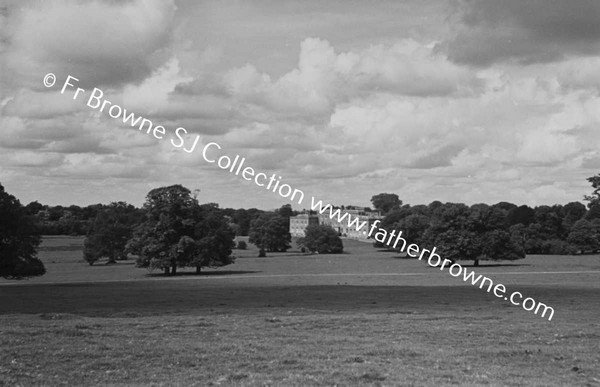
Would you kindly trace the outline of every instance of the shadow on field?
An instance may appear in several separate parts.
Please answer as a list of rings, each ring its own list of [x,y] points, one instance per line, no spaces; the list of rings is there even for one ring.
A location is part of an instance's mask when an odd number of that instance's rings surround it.
[[[66,251],[82,251],[82,246],[76,245],[72,246],[40,246],[38,247],[38,251],[61,251],[59,252]]]
[[[224,270],[220,270],[218,271],[203,271],[199,273],[193,272],[179,272],[174,275],[166,275],[160,272],[153,272],[145,275],[145,277],[151,278],[155,278],[184,277],[193,277],[216,276],[239,275],[246,274],[250,274],[261,273],[261,271],[246,271]]]
[[[126,313],[141,315],[180,314],[204,314],[208,312],[245,314],[270,308],[281,308],[287,312],[292,311],[320,310],[330,312],[359,311],[373,313],[448,313],[460,316],[476,311],[494,316],[505,315],[508,311],[524,318],[540,319],[517,307],[472,286],[355,286],[333,285],[295,286],[274,286],[267,283],[256,285],[240,283],[198,281],[190,278],[173,281],[143,281],[79,284],[18,286],[4,287],[0,293],[0,315],[19,313],[29,314],[60,313],[88,316],[116,317]],[[575,313],[579,313],[579,318],[592,318],[598,314],[597,300],[600,295],[600,289],[559,287],[554,286],[520,286],[519,291],[534,299],[541,300],[556,309],[556,319],[567,319]]]
[[[470,264],[461,264],[462,267],[479,268],[503,267],[520,267],[533,266],[530,264],[526,264],[506,263],[497,263],[491,264],[481,263],[477,266],[476,266],[472,263]]]
[[[485,269],[489,268],[502,267],[524,267],[533,266],[530,264],[524,264],[504,263],[499,263],[489,264],[481,263],[477,266],[476,267],[473,263],[465,264],[467,263],[462,263],[459,261],[460,266],[468,268]],[[439,265],[438,267],[428,266],[430,265],[426,266],[430,269],[435,269],[439,270]],[[446,265],[445,268],[446,269],[450,266]]]
[[[463,267],[487,268],[498,267],[523,267],[532,266],[531,264],[525,263],[485,263],[480,261],[479,265],[475,266],[472,261],[460,261],[456,263],[458,263]],[[391,257],[392,259],[411,260],[418,260],[418,257],[411,257],[407,255],[397,255]],[[435,269],[439,269],[439,265],[438,267],[428,266],[430,268]],[[425,256],[423,261],[426,261]],[[445,266],[448,267],[448,265]]]

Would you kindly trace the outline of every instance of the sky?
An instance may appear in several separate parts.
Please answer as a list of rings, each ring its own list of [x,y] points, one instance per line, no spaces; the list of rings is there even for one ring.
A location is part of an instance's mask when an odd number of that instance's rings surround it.
[[[305,193],[307,199],[293,208],[309,208],[311,196],[333,204],[370,205],[370,197],[381,192],[396,193],[405,204],[426,204],[433,201],[493,204],[502,201],[535,206],[581,201],[592,190],[586,178],[600,173],[600,2],[595,0],[367,1],[299,1],[277,0],[242,1],[144,0],[120,1],[32,1],[0,0],[0,184],[24,203],[35,201],[51,205],[83,205],[124,201],[140,206],[151,189],[178,183],[198,192],[198,201],[219,203],[221,207],[273,209],[291,201],[204,160],[201,149],[211,141],[222,146],[219,155],[241,156],[257,171],[281,176],[281,181]],[[166,128],[168,138],[158,139],[86,104],[94,88],[101,89],[106,100]],[[177,127],[186,128],[189,144],[199,135],[198,149],[189,154],[170,142]],[[62,94],[60,89],[69,75],[80,80]],[[57,76],[53,87],[43,85],[47,73]],[[76,87],[86,90],[73,100]]]

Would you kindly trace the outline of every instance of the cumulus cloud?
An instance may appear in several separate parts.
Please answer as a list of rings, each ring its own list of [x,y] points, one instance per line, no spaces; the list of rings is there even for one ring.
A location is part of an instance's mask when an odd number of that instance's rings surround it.
[[[41,78],[48,72],[53,72],[62,78],[70,74],[80,79],[83,86],[115,86],[142,80],[167,58],[168,49],[175,7],[173,1],[139,0],[128,2],[97,1],[79,2],[61,0],[49,2],[31,2],[21,6],[14,3],[7,10],[10,20],[3,34],[3,46],[4,62],[14,79],[4,79],[9,85],[42,89]]]
[[[529,0],[509,0],[505,1],[487,0],[480,1],[466,0],[461,2],[457,12],[460,23],[456,36],[442,46],[448,54],[449,58],[456,62],[479,66],[488,66],[496,62],[538,63],[557,61],[575,55],[597,55],[600,51],[600,2],[593,0],[576,0],[572,1],[554,0],[545,1]]]
[[[406,39],[390,46],[376,45],[360,50],[353,50],[337,53],[328,41],[316,38],[307,38],[301,44],[299,58],[297,67],[274,80],[268,74],[262,73],[250,64],[230,71],[224,76],[225,85],[230,94],[259,105],[265,105],[274,110],[322,114],[327,114],[338,104],[360,96],[366,96],[373,93],[390,93],[398,95],[425,97],[430,96],[443,96],[475,93],[482,84],[473,72],[452,63],[443,55],[435,52],[431,46],[410,39]]]
[[[446,33],[457,25],[427,25],[420,22],[444,6],[402,6],[404,24],[413,7],[420,13],[419,28],[399,35],[396,23],[378,26],[377,33],[365,24],[360,32],[347,37],[333,15],[322,27],[336,33],[297,32],[268,40],[263,23],[249,23],[260,30],[260,45],[251,31],[230,22],[223,31],[217,23],[201,24],[214,15],[189,3],[158,2],[154,0],[59,2],[11,2],[0,14],[0,23],[4,23],[0,45],[3,66],[0,105],[0,148],[3,179],[22,180],[22,176],[37,178],[21,186],[24,195],[38,187],[52,187],[55,202],[81,194],[74,202],[110,200],[97,192],[111,191],[111,200],[143,200],[143,194],[158,185],[180,183],[202,188],[212,201],[230,200],[223,205],[274,207],[277,196],[248,184],[202,159],[201,146],[213,140],[223,146],[222,154],[245,157],[249,166],[279,175],[299,189],[335,203],[367,203],[374,192],[397,192],[406,203],[420,203],[432,200],[479,202],[510,201],[531,203],[576,201],[586,189],[585,178],[599,167],[600,107],[596,26],[588,20],[595,17],[595,3],[579,1],[573,3],[514,1],[462,1],[456,34]],[[101,87],[109,101],[167,128],[186,127],[191,140],[200,134],[200,147],[193,155],[174,148],[168,140],[159,140],[70,98],[42,85],[42,76],[52,70],[62,80],[69,73],[78,77],[82,88]],[[230,32],[246,39],[223,44],[218,37]],[[436,14],[433,20],[444,20],[445,15]],[[205,16],[190,20],[189,13]]]

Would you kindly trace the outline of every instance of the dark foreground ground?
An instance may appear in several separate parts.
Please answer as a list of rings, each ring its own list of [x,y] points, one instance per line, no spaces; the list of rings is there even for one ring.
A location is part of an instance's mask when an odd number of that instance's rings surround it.
[[[4,281],[0,286],[0,385],[425,385],[600,386],[600,288],[597,257],[573,257],[572,261],[554,257],[529,257],[515,265],[477,268],[510,288],[552,306],[556,312],[551,322],[451,277],[446,273],[437,273],[412,260],[399,259],[366,246],[351,245],[353,253],[335,257],[278,256],[265,259],[241,258],[232,266],[198,276],[184,275],[173,278],[152,277],[126,263],[109,267],[92,267],[59,259],[49,263],[48,277],[14,285]],[[111,282],[102,274],[96,274],[101,282],[90,282],[91,273],[120,272],[119,280]]]

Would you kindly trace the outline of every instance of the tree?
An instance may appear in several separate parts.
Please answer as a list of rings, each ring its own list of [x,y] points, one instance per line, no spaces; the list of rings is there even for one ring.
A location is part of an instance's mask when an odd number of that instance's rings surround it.
[[[238,226],[238,230],[237,235],[244,236],[248,236],[250,228],[251,221],[257,218],[260,214],[264,212],[255,208],[247,209],[235,209],[237,210],[230,209],[226,209],[228,215],[232,217],[232,222]]]
[[[525,258],[525,253],[523,247],[523,238],[518,237],[521,230],[512,229],[509,233],[509,223],[506,218],[509,211],[501,206],[489,206],[485,204],[478,204],[468,207],[463,204],[447,203],[437,207],[433,212],[430,227],[426,230],[422,239],[437,247],[441,256],[451,260],[473,260],[476,267],[480,260],[511,260]]]
[[[555,239],[564,240],[567,236],[569,230],[565,230],[563,226],[564,210],[561,205],[548,206],[544,205],[535,207],[535,222],[541,226],[541,231],[544,240],[550,240]]]
[[[430,219],[426,216],[418,213],[414,213],[406,217],[398,222],[392,226],[392,229],[401,230],[403,231],[403,237],[412,243],[418,244],[422,244],[424,241],[425,232],[429,227],[430,223]]]
[[[525,252],[522,244],[519,239],[513,238],[510,233],[504,230],[497,229],[488,231],[482,236],[479,255],[475,261],[475,266],[477,266],[479,260],[515,260],[525,258]]]
[[[438,234],[435,238],[435,246],[436,246],[440,256],[451,261],[464,260],[473,260],[477,265],[480,250],[481,248],[480,241],[475,233],[462,229],[451,229]]]
[[[0,183],[0,276],[5,278],[16,279],[43,275],[46,271],[44,265],[36,256],[41,239],[31,217],[27,214],[27,210],[21,204],[14,196],[7,193]]]
[[[290,248],[291,238],[289,231],[289,220],[276,213],[263,213],[256,219],[252,221],[249,234],[249,242],[257,246],[260,250],[259,255],[264,256],[265,251],[276,252],[281,251],[285,251]]]
[[[337,232],[332,227],[325,225],[321,225],[311,224],[306,227],[304,237],[298,240],[298,244],[313,252],[317,252],[321,254],[330,253],[334,254],[343,252],[343,243]]]
[[[32,201],[34,202],[31,202],[25,206],[26,210],[29,215],[35,215],[39,212],[43,210],[44,210],[44,206],[38,202],[36,201]]]
[[[563,228],[567,230],[571,230],[571,229],[576,222],[581,219],[586,215],[587,211],[585,205],[579,202],[570,202],[563,207],[564,209]]]
[[[279,215],[283,216],[283,217],[288,219],[292,216],[298,215],[297,214],[297,212],[293,210],[291,204],[284,204],[278,211]]]
[[[521,224],[527,226],[535,221],[535,211],[527,205],[521,205],[523,206],[516,207],[508,211],[508,220],[510,225]]]
[[[412,208],[408,204],[399,208],[390,210],[384,217],[382,220],[381,225],[382,228],[391,228],[397,223],[404,219],[413,214]]]
[[[191,194],[190,190],[180,185],[157,188],[148,193],[144,207],[146,216],[144,222],[137,226],[127,246],[127,251],[138,255],[137,266],[153,269],[162,269],[167,274],[176,274],[177,268],[182,267],[195,267],[198,273],[203,266],[221,266],[233,263],[234,258],[230,255],[234,242],[234,236],[218,207],[210,205],[200,206],[195,198]]]
[[[507,215],[508,211],[502,209],[498,206],[489,206],[486,204],[476,204],[471,206],[468,220],[469,224],[468,225],[469,229],[478,232],[483,232],[495,230],[507,230],[509,226],[507,219]]]
[[[492,207],[498,208],[502,210],[507,213],[508,212],[518,207],[514,204],[509,202],[503,202],[505,201],[494,204]]]
[[[397,194],[383,193],[375,195],[371,198],[372,205],[384,215],[388,213],[389,211],[400,208],[402,202],[399,198]]]
[[[600,205],[600,174],[587,178],[587,181],[591,183],[592,187],[594,190],[591,195],[584,195],[584,200],[589,202],[588,205],[588,209],[591,209]]]
[[[108,264],[115,263],[119,259],[126,259],[127,255],[126,250],[127,241],[132,237],[134,228],[142,219],[142,213],[133,206],[124,202],[114,202],[98,212],[93,220],[84,242],[84,258],[91,266],[102,257],[108,257]]]
[[[201,205],[199,209],[198,220],[195,226],[194,235],[197,241],[195,255],[191,261],[191,266],[196,267],[196,272],[200,273],[202,267],[219,267],[231,264],[235,261],[232,255],[232,250],[235,246],[235,233],[230,226],[227,218],[224,214],[224,211],[212,205]]]
[[[598,231],[592,223],[584,219],[579,219],[572,227],[567,240],[571,244],[578,250],[582,252],[596,252],[600,247],[600,243]]]

